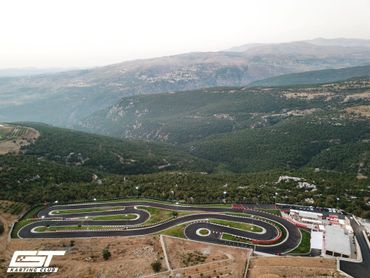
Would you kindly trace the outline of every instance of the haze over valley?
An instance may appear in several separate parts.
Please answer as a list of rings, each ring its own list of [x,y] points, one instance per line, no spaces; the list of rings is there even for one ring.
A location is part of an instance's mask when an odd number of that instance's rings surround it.
[[[241,47],[219,52],[191,53],[145,60],[137,60],[101,67],[83,70],[68,71],[60,73],[34,76],[0,78],[0,121],[37,121],[64,126],[71,127],[80,120],[97,111],[114,104],[122,98],[127,96],[181,91],[220,86],[236,86],[247,85],[255,81],[284,74],[324,69],[340,68],[370,64],[370,50],[369,41],[341,39],[333,40],[316,39],[316,40],[277,44],[263,44]]]

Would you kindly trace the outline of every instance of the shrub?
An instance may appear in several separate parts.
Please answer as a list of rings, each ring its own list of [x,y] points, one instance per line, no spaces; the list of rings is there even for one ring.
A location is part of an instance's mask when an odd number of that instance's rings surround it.
[[[102,252],[102,255],[104,260],[108,260],[111,256],[111,254],[109,250],[109,246],[108,246],[104,248]]]
[[[4,225],[1,221],[0,223],[0,234],[1,236],[4,232]]]
[[[158,261],[153,262],[151,265],[154,272],[160,272],[160,271],[162,267],[161,262],[157,260]]]

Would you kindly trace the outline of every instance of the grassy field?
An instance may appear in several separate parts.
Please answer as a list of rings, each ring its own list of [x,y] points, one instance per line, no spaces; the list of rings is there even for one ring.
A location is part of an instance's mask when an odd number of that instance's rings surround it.
[[[208,235],[209,231],[206,229],[200,229],[199,232],[201,235]]]
[[[300,229],[302,235],[302,239],[300,244],[297,248],[290,252],[292,254],[305,254],[309,252],[310,252],[310,244],[311,234],[308,232],[302,229]]]
[[[116,210],[121,209],[123,209],[123,207],[105,207],[103,208],[95,208],[77,209],[58,210],[56,210],[52,211],[52,214],[55,215],[69,214],[82,213],[99,212]]]
[[[35,231],[40,232],[48,232],[57,231],[76,230],[95,230],[108,229],[112,229],[111,227],[99,226],[92,226],[94,225],[89,226],[85,226],[81,225],[81,226],[76,225],[74,226],[50,226],[48,227],[42,226],[35,228]]]
[[[250,243],[250,241],[248,239],[242,238],[237,237],[231,234],[225,233],[223,233],[221,238],[224,240],[234,241],[246,243]]]
[[[133,220],[137,218],[137,215],[135,214],[120,214],[118,215],[113,215],[95,216],[89,217],[89,220]],[[81,219],[85,219],[83,218],[78,218]]]
[[[221,220],[215,219],[211,219],[210,222],[213,223],[228,226],[232,228],[234,228],[257,233],[262,232],[263,230],[261,227],[254,225],[251,224],[238,222]]]
[[[187,224],[183,224],[181,225],[175,226],[161,232],[159,234],[171,236],[182,238],[185,238],[184,233],[184,228],[185,228]]]
[[[150,207],[138,207],[138,209],[146,210],[146,211],[150,213],[150,218],[144,223],[147,224],[153,224],[170,219],[176,217],[192,214],[192,212],[178,211],[167,210]]]
[[[195,208],[200,207],[204,207],[219,208],[231,208],[231,204],[204,204],[200,205],[189,205]]]
[[[276,209],[261,209],[261,210],[275,215],[280,216],[281,216],[281,214],[280,210]]]

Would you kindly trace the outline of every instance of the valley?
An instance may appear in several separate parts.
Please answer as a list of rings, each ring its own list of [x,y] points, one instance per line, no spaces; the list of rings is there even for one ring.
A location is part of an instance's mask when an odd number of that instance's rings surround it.
[[[124,277],[183,277],[247,277],[300,275],[341,277],[343,271],[360,276],[368,270],[368,252],[365,229],[361,223],[370,217],[370,41],[338,39],[316,39],[286,43],[245,45],[217,52],[196,52],[150,59],[136,60],[95,68],[37,75],[0,77],[0,230],[2,255],[0,262],[5,268],[12,252],[18,248],[55,248],[68,251],[69,257],[56,260],[63,272],[75,268],[78,273],[107,276],[119,273]],[[340,244],[333,242],[340,235]]]
[[[228,153],[223,152],[225,142],[215,140],[214,147],[209,153],[201,152],[204,142],[199,142],[199,150],[188,151],[170,144],[141,141],[124,140],[53,127],[41,124],[27,123],[28,126],[40,131],[40,137],[30,145],[22,147],[19,155],[9,154],[0,156],[0,183],[2,187],[0,199],[25,202],[30,205],[57,200],[65,202],[90,200],[94,198],[107,199],[126,197],[154,198],[161,200],[182,200],[188,203],[231,203],[235,202],[252,203],[295,203],[331,207],[339,207],[363,217],[368,217],[368,143],[360,138],[353,142],[330,143],[328,138],[323,138],[323,150],[317,153],[297,152],[298,145],[287,139],[285,127],[275,135],[275,141],[271,141],[271,150],[264,144],[265,151],[252,152],[253,149],[238,145],[243,144],[255,144],[244,139],[227,140],[227,144],[235,144],[235,152],[228,146]],[[351,130],[359,126],[349,125],[348,131],[340,126],[342,140],[347,140],[347,136],[353,137]],[[286,175],[300,177],[298,183],[295,179],[280,183],[280,177]],[[315,134],[322,136],[325,132],[314,125]],[[332,159],[333,155],[341,155],[340,163]],[[299,123],[291,128],[298,130],[303,126]],[[238,168],[240,165],[253,165],[248,168]],[[268,136],[261,134],[259,141]],[[335,127],[329,135],[336,134]],[[292,158],[302,163],[294,164]],[[306,142],[304,134],[300,142]],[[366,135],[366,129],[362,128],[364,133],[358,133]],[[277,148],[285,143],[285,148]],[[301,181],[308,185],[300,186]],[[332,144],[331,151],[326,150]],[[341,200],[336,200],[339,195]]]
[[[368,193],[370,169],[369,151],[370,147],[370,124],[366,113],[369,103],[370,79],[358,77],[349,80],[316,85],[252,88],[246,86],[209,88],[193,91],[136,96],[124,98],[115,105],[95,113],[81,121],[75,127],[84,132],[32,122],[2,125],[3,142],[10,142],[4,138],[25,126],[36,136],[24,145],[18,144],[18,155],[8,154],[0,156],[0,181],[3,186],[0,198],[36,204],[40,199],[47,202],[57,199],[63,201],[81,201],[93,198],[146,197],[164,200],[184,200],[191,203],[245,202],[250,203],[294,203],[341,208],[367,218],[370,214]],[[299,187],[296,182],[278,183],[279,177],[287,175],[298,177],[305,182],[315,185],[315,190]],[[26,132],[20,132],[17,136],[21,139]],[[41,185],[43,190],[40,196],[37,190]]]
[[[226,171],[239,172],[265,171],[272,169],[297,169],[305,166],[334,171],[345,171],[352,174],[359,173],[364,176],[368,175],[369,122],[366,116],[366,108],[369,103],[370,80],[366,77],[352,80],[320,85],[307,86],[253,88],[239,87],[206,89],[182,93],[153,95],[124,98],[120,103],[92,115],[80,123],[77,128],[87,131],[122,138],[146,140],[171,144],[199,158],[215,162]],[[343,157],[340,161],[330,161],[337,156]]]

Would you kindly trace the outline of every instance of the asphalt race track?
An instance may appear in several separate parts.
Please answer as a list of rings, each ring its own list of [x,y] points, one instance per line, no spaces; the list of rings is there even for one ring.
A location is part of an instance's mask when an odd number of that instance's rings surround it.
[[[353,262],[341,260],[340,263],[340,269],[345,272],[349,274],[353,277],[369,277],[370,271],[370,250],[368,246],[365,238],[362,232],[364,231],[364,227],[361,227],[357,222],[352,219],[351,222],[352,227],[354,228],[354,232],[360,246],[362,258],[362,262]]]
[[[135,236],[157,233],[180,224],[186,224],[184,231],[186,237],[193,240],[249,248],[254,248],[249,244],[245,242],[222,240],[222,233],[226,233],[252,241],[256,251],[273,254],[284,254],[294,249],[300,244],[301,234],[298,228],[290,222],[278,216],[262,211],[247,209],[243,211],[246,215],[231,215],[226,213],[242,211],[230,208],[195,207],[174,205],[143,201],[123,202],[58,205],[47,207],[39,211],[37,215],[39,219],[21,228],[17,235],[22,238],[61,238],[94,237]],[[137,209],[138,206],[180,211],[197,211],[192,214],[172,218],[164,222],[151,225],[144,225],[151,215],[144,209]],[[208,219],[215,219],[253,224],[259,226],[263,229],[263,233],[255,233],[208,222]],[[89,230],[53,231],[37,232],[33,229],[42,226],[78,226],[76,225],[110,226],[100,230]],[[137,215],[136,219],[126,220],[90,220],[89,217],[108,215],[121,215],[124,214],[133,214]],[[92,209],[107,209],[111,211],[80,212],[64,214],[52,214],[55,210]],[[208,229],[211,234],[204,236],[196,232],[203,228]],[[282,234],[278,226],[283,227],[286,231]]]

